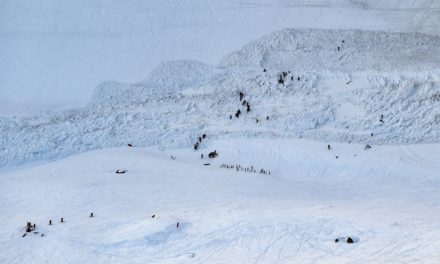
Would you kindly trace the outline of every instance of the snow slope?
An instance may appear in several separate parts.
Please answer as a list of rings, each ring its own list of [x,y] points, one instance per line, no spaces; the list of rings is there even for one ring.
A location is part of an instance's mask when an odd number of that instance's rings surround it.
[[[124,1],[114,0],[82,0],[70,1],[48,0],[2,0],[0,4],[0,115],[34,115],[41,111],[67,109],[84,105],[89,102],[94,88],[105,80],[113,80],[124,83],[133,83],[141,80],[163,61],[189,59],[215,65],[228,53],[266,34],[285,28],[317,28],[379,30],[395,32],[419,32],[438,35],[440,26],[440,2],[431,0],[258,0],[249,1],[227,0],[163,0],[159,1],[131,0]]]
[[[76,153],[100,148],[121,146],[132,143],[138,146],[157,146],[162,149],[183,147],[188,149],[203,132],[217,139],[258,137],[262,138],[307,138],[321,141],[354,142],[365,144],[438,143],[440,132],[440,97],[439,70],[440,38],[416,33],[395,33],[343,30],[316,30],[288,29],[268,35],[225,57],[219,66],[210,66],[194,61],[180,61],[165,63],[152,72],[149,78],[136,84],[103,83],[95,91],[92,102],[87,107],[44,116],[0,119],[0,167],[13,166],[31,162],[56,159]],[[239,104],[238,91],[243,91],[252,111],[246,114],[246,107]],[[244,114],[238,119],[229,119],[240,107]],[[279,84],[278,80],[283,71],[287,72],[284,84]],[[380,121],[381,114],[385,119]]]
[[[200,159],[199,154],[187,149],[160,151],[154,148],[117,148],[90,152],[30,168],[0,173],[0,263],[283,263],[437,263],[440,259],[439,192],[440,182],[438,177],[440,150],[439,144],[395,146],[377,146],[365,152],[363,145],[332,143],[332,150],[327,151],[327,144],[305,140],[245,139],[235,140],[214,140],[208,136],[204,143],[207,151],[217,150],[220,158],[208,161]],[[220,168],[221,163],[270,170],[271,175]],[[26,221],[36,222],[39,234],[22,237]],[[354,244],[334,243],[334,238],[350,235],[359,241]],[[116,169],[128,169],[126,174],[115,174]],[[95,218],[88,218],[90,212],[94,212]],[[61,216],[67,223],[58,223]],[[47,224],[52,218],[54,225]],[[170,155],[176,156],[175,160],[170,159]],[[207,161],[211,166],[202,166]]]

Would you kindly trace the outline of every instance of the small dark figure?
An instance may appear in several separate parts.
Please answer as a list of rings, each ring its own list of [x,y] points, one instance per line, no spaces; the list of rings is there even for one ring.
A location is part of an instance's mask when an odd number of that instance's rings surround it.
[[[65,222],[63,218],[62,217],[60,222],[63,223]]]
[[[41,234],[41,237],[44,237],[44,234]]]
[[[297,80],[300,81],[300,77],[298,77]]]
[[[268,117],[267,115],[266,120],[269,120],[269,116]]]
[[[278,82],[278,84],[283,84],[284,86],[284,81],[282,75],[280,75]]]
[[[331,148],[330,144],[329,146],[328,144],[328,150],[332,149]]]
[[[242,104],[243,106],[246,105],[247,101],[246,103],[246,100],[243,100]]]
[[[230,119],[232,119],[232,115],[230,115]]]
[[[49,225],[52,225],[52,220],[49,220]]]
[[[264,67],[263,72],[266,72],[266,69]]]
[[[284,78],[285,77],[287,76],[287,72],[283,72],[282,74]]]
[[[94,216],[93,211],[90,215],[90,218],[93,218]]]
[[[258,117],[256,120],[256,123],[260,122],[259,121]]]
[[[351,143],[352,139],[351,141],[350,139],[348,143]]]
[[[336,156],[336,159],[340,158],[338,157],[340,156]]]
[[[343,43],[345,43],[345,40],[340,41]]]
[[[204,154],[201,154],[201,158],[202,160],[204,156],[202,155]]]
[[[382,114],[379,121],[383,123],[384,123],[384,119],[383,121],[384,116]]]
[[[340,46],[338,46],[338,51],[340,51]]]
[[[350,237],[347,238],[347,243],[351,244],[354,243],[353,239]]]
[[[25,237],[27,234],[28,233],[24,233],[22,237]]]
[[[215,158],[219,155],[218,154],[215,149],[214,151],[209,153],[208,157],[211,158]]]
[[[198,139],[198,140],[201,144],[202,139],[200,136]]]
[[[346,83],[347,85],[351,83],[352,81],[351,80]]]
[[[197,150],[198,148],[198,144],[194,144],[194,150]]]
[[[240,100],[241,102],[244,96],[244,94],[240,91],[239,94]]]
[[[119,169],[114,173],[118,174],[122,174],[126,173],[126,170],[119,170]]]
[[[247,104],[247,113],[250,112],[250,106],[251,105]]]
[[[370,136],[373,136],[374,134],[375,133],[371,133]]]
[[[177,228],[179,228],[179,222],[177,222],[176,227]]]
[[[155,218],[155,214],[154,213],[151,217],[151,218]]]
[[[203,134],[202,137],[204,140],[206,138],[206,134]]]
[[[335,243],[338,243],[339,242],[339,238],[337,238],[336,240],[335,238]]]
[[[370,145],[366,145],[365,148],[365,150],[371,149],[371,146]]]
[[[239,117],[241,113],[240,109],[238,109],[235,115],[237,119],[238,117],[239,119]]]
[[[34,222],[33,227],[33,229],[36,229],[36,224]]]
[[[126,145],[129,147],[133,147],[133,145],[129,143],[129,144]]]
[[[292,75],[291,77],[291,81],[293,81],[294,77]]]
[[[31,222],[27,222],[26,228],[26,232],[31,232],[33,229]]]

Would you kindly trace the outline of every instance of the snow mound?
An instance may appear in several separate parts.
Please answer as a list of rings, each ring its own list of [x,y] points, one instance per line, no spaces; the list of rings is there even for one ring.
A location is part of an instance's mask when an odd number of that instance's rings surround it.
[[[397,33],[370,31],[350,30],[295,29],[286,29],[266,36],[247,45],[242,49],[231,54],[224,59],[221,64],[226,67],[235,66],[241,67],[245,66],[271,68],[280,70],[288,69],[298,71],[321,71],[326,70],[347,72],[366,71],[414,70],[439,68],[440,58],[440,38],[420,33]]]

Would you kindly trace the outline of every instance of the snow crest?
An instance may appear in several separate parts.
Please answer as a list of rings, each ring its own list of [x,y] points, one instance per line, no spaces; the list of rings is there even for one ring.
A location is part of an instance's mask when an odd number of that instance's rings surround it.
[[[139,146],[157,146],[162,149],[171,148],[190,147],[203,132],[215,139],[260,137],[307,138],[321,141],[352,142],[367,144],[383,144],[440,142],[440,38],[416,33],[394,33],[348,30],[317,30],[287,29],[264,37],[225,57],[219,66],[211,66],[193,61],[181,61],[165,63],[151,73],[147,80],[134,84],[122,84],[114,82],[105,82],[96,88],[92,102],[86,107],[43,116],[6,118],[0,118],[0,167],[13,166],[36,161],[57,159],[76,153],[107,147],[121,146],[129,143]],[[238,91],[245,93],[244,100],[249,102],[251,111],[247,114],[246,107],[239,100]],[[233,117],[238,108],[243,112],[240,118]]]

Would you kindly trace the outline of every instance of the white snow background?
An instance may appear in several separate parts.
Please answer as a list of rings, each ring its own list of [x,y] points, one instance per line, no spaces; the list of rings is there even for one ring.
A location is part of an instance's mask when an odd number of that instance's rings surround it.
[[[440,141],[440,2],[427,0],[399,1],[326,0],[188,1],[6,1],[0,3],[0,263],[440,263]],[[36,230],[23,237],[27,220],[36,224]],[[353,237],[355,244],[335,243],[335,239]],[[239,99],[240,90],[250,105],[250,113]],[[195,151],[192,146],[203,134],[207,134]],[[220,156],[214,159],[206,157],[214,149]],[[234,115],[238,108],[242,113],[238,119]],[[128,170],[123,174],[116,174],[115,170]]]

